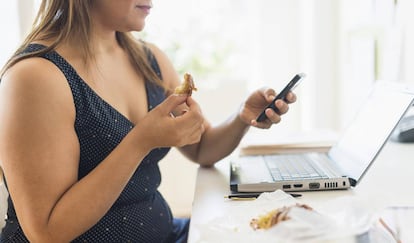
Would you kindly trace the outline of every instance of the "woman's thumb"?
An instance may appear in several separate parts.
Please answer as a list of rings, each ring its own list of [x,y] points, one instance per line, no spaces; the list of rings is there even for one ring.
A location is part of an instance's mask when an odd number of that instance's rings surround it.
[[[181,95],[173,94],[169,96],[168,96],[163,103],[165,104],[165,108],[166,108],[168,113],[172,112],[176,107],[182,104],[186,103],[188,96],[184,95]]]

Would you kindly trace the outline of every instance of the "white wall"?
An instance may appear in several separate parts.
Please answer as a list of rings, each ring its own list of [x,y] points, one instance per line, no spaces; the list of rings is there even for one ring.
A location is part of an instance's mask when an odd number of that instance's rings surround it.
[[[0,29],[2,33],[2,38],[0,46],[0,67],[4,65],[7,60],[13,53],[17,45],[20,40],[20,34],[17,30],[19,29],[19,19],[17,14],[18,8],[16,1],[0,1],[0,14],[1,18],[0,25]],[[7,192],[4,185],[2,178],[2,174],[0,170],[0,230],[5,224],[4,218],[7,208]]]
[[[414,17],[413,13],[414,9],[414,1],[410,0],[399,0],[400,5],[399,12],[400,16],[399,21],[399,26],[402,30],[402,43],[400,43],[402,47],[401,50],[401,67],[400,71],[401,73],[400,77],[402,81],[414,84],[414,74],[413,70],[414,62]]]
[[[1,178],[0,180],[0,233],[1,231],[1,227],[2,229],[5,224],[5,221],[4,221],[7,210],[7,201],[8,193],[2,180]]]
[[[34,11],[34,0],[17,0],[13,1],[0,1],[0,28],[2,35],[1,39],[0,52],[0,66],[1,68],[14,52],[21,42],[23,37],[26,35],[33,21],[35,12]]]
[[[1,15],[0,24],[0,28],[2,35],[1,34],[0,57],[0,66],[3,66],[9,57],[12,55],[20,40],[20,35],[19,30],[19,25],[20,21],[17,14],[18,10],[17,1],[0,1],[0,17]]]
[[[369,0],[342,0],[340,3],[340,23],[338,26],[340,33],[338,42],[340,54],[338,66],[339,70],[339,95],[337,98],[340,102],[338,108],[340,112],[338,115],[340,128],[345,126],[353,116],[353,114],[365,97],[367,92],[376,80],[386,80],[398,82],[408,82],[414,84],[414,77],[409,70],[414,63],[414,44],[413,40],[414,18],[412,14],[414,7],[413,1],[409,0],[379,0],[375,1]]]
[[[251,46],[255,49],[253,68],[255,78],[250,84],[251,89],[263,85],[267,85],[279,90],[298,72],[304,72],[308,75],[297,89],[298,100],[296,104],[292,105],[288,115],[284,117],[282,122],[279,126],[294,130],[301,129],[311,129],[330,128],[334,129],[338,127],[337,115],[338,111],[337,89],[339,77],[338,70],[338,2],[326,0],[302,0],[280,1],[264,0],[255,6],[256,10],[254,15],[257,19],[258,25],[254,33],[256,37]]]

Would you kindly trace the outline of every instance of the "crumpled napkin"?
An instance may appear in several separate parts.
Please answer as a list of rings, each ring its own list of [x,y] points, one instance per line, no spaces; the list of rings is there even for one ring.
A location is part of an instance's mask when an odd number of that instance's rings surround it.
[[[346,196],[329,200],[317,207],[309,205],[314,210],[308,210],[298,207],[293,207],[289,213],[290,219],[279,223],[271,228],[266,230],[253,230],[250,226],[251,219],[256,218],[272,210],[280,207],[293,205],[300,202],[281,190],[278,190],[274,192],[261,194],[256,200],[243,202],[230,207],[226,214],[213,219],[201,227],[197,227],[200,232],[200,242],[206,243],[235,242],[239,243],[250,242],[329,242],[333,240],[349,238],[367,232],[378,218],[374,210],[363,202],[352,196]]]

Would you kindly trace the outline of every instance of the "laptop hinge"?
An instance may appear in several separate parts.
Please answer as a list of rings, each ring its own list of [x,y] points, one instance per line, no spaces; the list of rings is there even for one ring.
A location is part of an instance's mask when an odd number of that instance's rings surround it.
[[[358,181],[352,178],[348,178],[351,186],[353,187],[356,186],[357,182]]]
[[[232,163],[230,163],[230,190],[233,191],[238,191],[238,189],[239,175],[237,166]]]

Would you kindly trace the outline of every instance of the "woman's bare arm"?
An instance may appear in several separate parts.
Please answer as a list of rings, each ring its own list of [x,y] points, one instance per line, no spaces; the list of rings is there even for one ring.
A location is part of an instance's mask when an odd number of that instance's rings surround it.
[[[185,146],[179,148],[182,153],[191,160],[196,162],[204,166],[211,166],[216,162],[227,156],[236,148],[251,125],[251,120],[255,118],[272,99],[275,94],[273,90],[269,89],[261,89],[252,94],[249,98],[249,103],[254,104],[254,107],[245,104],[225,121],[219,125],[214,127],[204,118],[204,132],[199,143]],[[177,74],[172,64],[164,53],[154,45],[148,44],[156,57],[161,69],[164,81],[172,90],[180,84],[180,78]],[[280,114],[272,112],[268,120],[262,123],[256,124],[257,127],[264,128],[268,128],[274,123],[280,122]],[[277,106],[282,114],[286,113],[289,105],[278,99]],[[288,94],[289,103],[295,101],[296,97],[292,92]],[[194,77],[195,81],[198,78]],[[253,111],[258,112],[253,114]],[[191,73],[192,70],[187,71]]]
[[[20,62],[11,68],[4,77],[0,85],[0,115],[2,119],[0,126],[0,161],[5,172],[10,194],[13,199],[19,221],[26,235],[31,242],[67,242],[75,238],[95,224],[109,209],[119,195],[144,156],[148,153],[151,148],[144,146],[138,146],[141,136],[146,133],[134,132],[129,133],[118,147],[95,169],[88,175],[78,182],[79,143],[74,128],[75,111],[71,92],[63,74],[51,63],[41,58],[31,58]],[[140,130],[139,126],[134,130]]]

